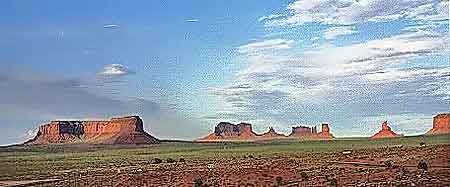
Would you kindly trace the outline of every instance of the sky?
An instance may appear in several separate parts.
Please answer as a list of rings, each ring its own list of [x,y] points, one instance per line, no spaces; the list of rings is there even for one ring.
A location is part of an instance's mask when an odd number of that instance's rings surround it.
[[[333,134],[338,137],[351,136],[369,136],[378,130],[382,121],[387,120],[394,131],[407,135],[422,134],[432,127],[432,115],[450,111],[449,0],[276,0],[178,1],[174,0],[156,1],[119,1],[105,0],[89,1],[83,0],[70,2],[53,0],[30,1],[20,0],[2,0],[0,7],[0,145],[18,143],[34,136],[39,125],[55,119],[103,119],[116,116],[139,115],[144,119],[145,129],[158,138],[191,140],[206,135],[221,121],[252,123],[255,131],[261,133],[273,126],[278,132],[289,133],[293,125],[313,126],[329,122]]]

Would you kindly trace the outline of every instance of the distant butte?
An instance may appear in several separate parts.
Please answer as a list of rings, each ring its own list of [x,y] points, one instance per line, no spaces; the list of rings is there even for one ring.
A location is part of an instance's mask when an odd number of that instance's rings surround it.
[[[51,121],[50,123],[40,126],[37,134],[35,138],[25,143],[27,145],[54,144],[150,144],[159,143],[159,140],[145,132],[143,128],[143,122],[139,116],[126,116],[128,117],[115,118],[105,121]]]
[[[328,124],[322,124],[322,132],[317,132],[317,128],[315,127],[311,127],[313,128],[302,126],[292,127],[292,131],[289,137],[294,137],[306,139],[321,139],[325,140],[326,139],[330,139],[334,138],[332,134],[330,133],[330,129]]]
[[[371,137],[369,138],[371,139],[375,139],[388,138],[393,138],[402,136],[392,131],[387,121],[384,121],[382,124],[382,129]]]
[[[439,114],[434,117],[433,118],[433,128],[426,133],[426,135],[446,134],[450,134],[450,113],[442,113],[444,114]]]
[[[204,142],[227,141],[253,141],[264,140],[287,139],[309,139],[326,140],[334,138],[330,131],[328,124],[322,124],[322,132],[318,133],[315,127],[311,128],[302,126],[292,127],[292,133],[288,136],[277,132],[271,127],[266,133],[260,134],[255,133],[252,129],[252,125],[248,123],[244,123],[234,124],[227,122],[220,122],[215,128],[214,132],[204,137],[197,140],[199,142]]]

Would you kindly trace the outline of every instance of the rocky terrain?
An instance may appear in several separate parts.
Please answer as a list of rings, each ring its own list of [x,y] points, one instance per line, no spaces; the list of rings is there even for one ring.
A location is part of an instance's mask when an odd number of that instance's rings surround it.
[[[140,117],[136,116],[126,116],[128,117],[114,118],[108,121],[51,121],[50,123],[40,126],[37,134],[35,138],[25,143],[26,145],[47,144],[150,144],[157,143],[160,141],[143,130],[143,122]]]
[[[391,130],[391,127],[389,126],[387,121],[385,121],[382,123],[382,127],[381,130],[369,138],[372,139],[389,138],[393,138],[401,136],[402,135],[398,134]]]
[[[433,119],[433,128],[426,133],[427,135],[444,134],[450,134],[450,113],[443,113],[445,114],[440,114],[436,115]]]
[[[269,129],[266,133],[260,134],[255,133],[252,129],[252,125],[248,123],[244,123],[234,124],[227,122],[220,122],[215,128],[214,133],[212,133],[203,138],[196,140],[200,142],[229,141],[248,141],[267,140],[284,139],[288,138],[293,139],[313,139],[322,140],[331,139],[335,137],[330,133],[330,129],[328,124],[322,124],[322,132],[317,132],[316,127],[310,127],[302,126],[292,127],[292,132],[287,136],[283,134],[276,132],[273,128],[269,128]]]
[[[227,157],[187,159],[165,159],[157,161],[153,159],[136,161],[130,165],[124,160],[120,163],[110,163],[99,167],[80,170],[69,170],[54,172],[50,179],[35,179],[26,177],[18,178],[22,182],[32,182],[41,181],[40,186],[184,186],[189,187],[196,186],[200,187],[213,186],[289,186],[293,187],[302,186],[431,186],[450,186],[450,170],[449,165],[450,145],[437,145],[424,147],[365,149],[352,151],[315,153],[299,152],[290,154],[260,155],[249,154],[242,157]],[[0,181],[0,183],[6,183],[11,181]]]

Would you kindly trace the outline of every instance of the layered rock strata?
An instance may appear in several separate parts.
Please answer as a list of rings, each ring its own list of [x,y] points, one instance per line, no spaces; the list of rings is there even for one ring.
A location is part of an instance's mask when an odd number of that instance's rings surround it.
[[[450,113],[442,113],[444,114],[439,114],[433,117],[433,128],[429,130],[426,134],[428,135],[445,134],[450,134]]]
[[[50,123],[40,126],[37,134],[35,138],[25,143],[27,144],[150,144],[157,143],[160,141],[143,130],[143,123],[140,117],[136,116],[128,116],[126,117],[116,118],[106,121],[51,121]]]
[[[204,137],[197,140],[201,142],[214,141],[254,141],[261,140],[284,139],[288,138],[293,139],[330,139],[334,138],[330,131],[328,124],[322,124],[322,132],[317,132],[316,126],[311,128],[303,126],[292,127],[292,133],[288,136],[276,132],[273,128],[269,128],[267,132],[260,134],[253,132],[251,124],[245,123],[234,124],[227,122],[220,122],[215,128],[214,132]]]

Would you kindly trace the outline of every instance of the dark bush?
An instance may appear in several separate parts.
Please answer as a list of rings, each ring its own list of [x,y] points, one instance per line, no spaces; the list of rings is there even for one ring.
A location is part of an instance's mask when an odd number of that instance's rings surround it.
[[[276,180],[276,186],[282,186],[283,184],[283,178],[281,176],[277,176],[279,177],[276,177],[275,182]]]
[[[424,160],[420,160],[418,164],[418,169],[427,170],[428,169],[428,165],[426,161]]]
[[[194,187],[203,187],[204,186],[203,183],[202,179],[200,177],[196,177],[194,180]]]
[[[337,181],[337,179],[336,178],[332,178],[331,180],[330,178],[330,186],[334,187],[338,186]]]
[[[166,161],[168,163],[172,163],[177,162],[175,160],[171,158],[167,158]]]
[[[392,168],[393,166],[392,161],[390,160],[385,160],[383,164],[384,164],[384,166],[388,168]]]
[[[158,158],[154,158],[152,163],[154,164],[158,164],[162,163],[162,160]]]

